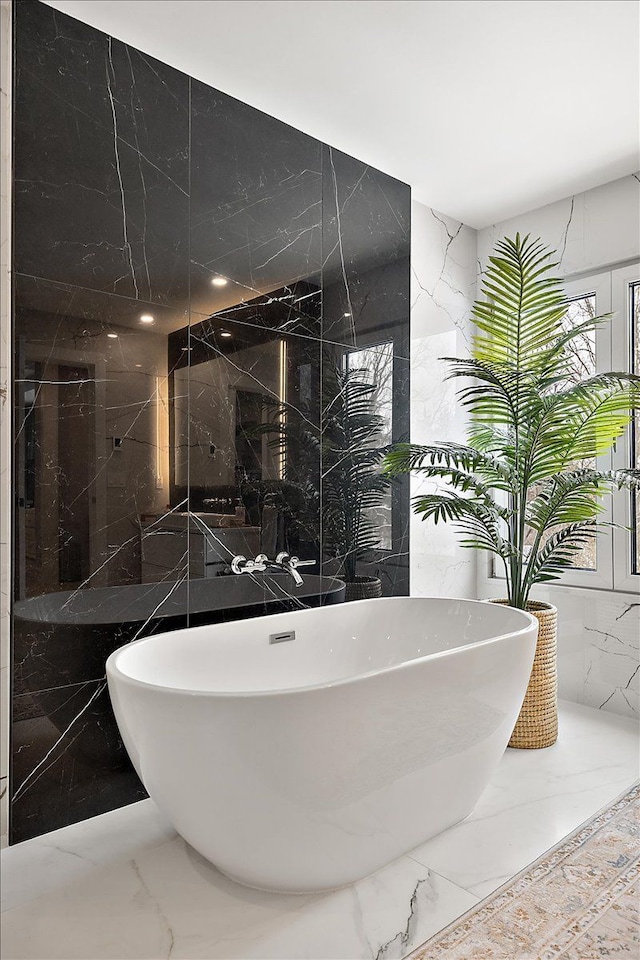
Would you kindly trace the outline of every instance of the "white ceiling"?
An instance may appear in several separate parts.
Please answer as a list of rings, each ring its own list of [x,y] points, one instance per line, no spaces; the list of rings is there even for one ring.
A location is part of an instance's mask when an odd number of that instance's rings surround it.
[[[637,171],[640,136],[640,46],[638,39],[640,6],[636,0],[125,0],[47,0],[52,5],[412,185],[415,199],[477,228]]]

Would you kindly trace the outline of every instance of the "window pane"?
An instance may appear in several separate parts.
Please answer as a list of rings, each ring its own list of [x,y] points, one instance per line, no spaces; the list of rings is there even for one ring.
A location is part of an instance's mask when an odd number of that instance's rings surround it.
[[[567,381],[573,385],[596,374],[596,331],[590,331],[571,341],[570,347],[571,363]],[[596,294],[588,294],[571,300],[564,323],[566,329],[596,317]],[[597,540],[593,539],[575,556],[572,566],[576,569],[595,570],[597,566]],[[569,469],[596,468],[596,463],[594,458],[574,462]]]
[[[360,379],[375,386],[370,402],[372,413],[383,419],[383,426],[375,441],[375,446],[384,446],[390,444],[392,440],[393,343],[384,343],[351,352],[346,356],[349,369],[358,371]],[[379,535],[378,549],[392,550],[392,497],[391,490],[387,490],[378,505],[367,509],[368,518],[376,525]]]
[[[568,346],[570,360],[564,381],[558,384],[557,389],[561,390],[578,383],[596,374],[596,340],[595,331],[589,331],[572,340]],[[596,316],[596,294],[586,294],[571,300],[562,325],[568,330]],[[573,569],[586,570],[595,570],[597,566],[597,549],[596,540],[592,539],[575,556],[571,565]],[[572,462],[567,469],[595,468],[596,464],[593,458]],[[529,531],[526,544],[531,545],[535,537],[535,532]],[[543,543],[556,532],[557,528],[548,532],[543,538]],[[533,496],[536,491],[531,491]]]
[[[592,330],[577,337],[568,345],[571,361],[567,377],[566,384],[579,382],[595,374],[596,370],[596,348],[595,331]],[[568,330],[596,316],[596,299],[595,294],[588,294],[571,300],[562,325]]]

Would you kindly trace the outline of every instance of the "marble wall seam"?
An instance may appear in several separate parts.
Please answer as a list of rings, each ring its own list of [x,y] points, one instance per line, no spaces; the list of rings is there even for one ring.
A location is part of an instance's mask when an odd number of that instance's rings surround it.
[[[503,236],[513,236],[518,231],[542,237],[544,242],[560,253],[560,273],[565,277],[603,270],[637,259],[640,253],[640,174],[633,174],[490,226],[478,231],[478,260],[483,265],[495,242]]]
[[[8,792],[10,705],[10,606],[12,561],[11,556],[11,440],[12,431],[11,372],[11,181],[12,159],[11,117],[12,79],[12,0],[1,0],[0,7],[0,140],[2,152],[1,163],[0,208],[0,846],[7,842],[8,820]]]
[[[469,349],[472,328],[470,316],[476,285],[476,230],[415,201],[412,210],[411,314],[411,442],[421,443],[465,439],[465,414],[456,399],[456,387],[446,380],[446,366],[439,358],[446,356],[464,356]],[[411,595],[466,597],[476,597],[476,552],[460,547],[456,533],[450,525],[426,523],[411,513]],[[414,476],[411,480],[411,496],[420,495],[422,482]]]

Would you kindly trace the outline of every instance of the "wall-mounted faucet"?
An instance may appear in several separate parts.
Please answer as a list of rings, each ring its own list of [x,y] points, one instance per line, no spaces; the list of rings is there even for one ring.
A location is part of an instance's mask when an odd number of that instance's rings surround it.
[[[287,572],[293,579],[296,586],[301,586],[304,580],[296,568],[315,565],[316,560],[301,560],[295,556],[291,556],[286,552],[280,552],[273,561],[264,554],[258,554],[254,560],[248,559],[241,555],[234,557],[231,563],[231,570],[235,574],[262,572],[270,568],[275,568]]]
[[[275,559],[275,565],[289,573],[293,579],[297,587],[303,584],[303,577],[297,572],[297,568],[303,566],[315,566],[316,560],[301,560],[295,556],[291,556],[285,552],[280,552]]]

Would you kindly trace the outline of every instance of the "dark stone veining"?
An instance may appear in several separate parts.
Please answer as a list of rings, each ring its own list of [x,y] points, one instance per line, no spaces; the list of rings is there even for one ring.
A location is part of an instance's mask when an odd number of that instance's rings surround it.
[[[189,78],[90,27],[40,4],[20,2],[16,11],[15,150],[15,219],[23,228],[16,231],[14,258],[16,272],[158,303],[184,304],[188,297]]]
[[[17,0],[15,22],[15,225],[14,270],[16,531],[10,834],[12,843],[136,800],[144,795],[114,726],[104,675],[104,660],[118,645],[152,632],[332,601],[318,577],[335,575],[323,538],[323,423],[336,397],[332,370],[354,364],[385,383],[379,401],[389,440],[409,436],[409,280],[410,194],[408,186],[36,0]],[[380,516],[380,544],[360,564],[359,573],[380,576],[385,594],[408,594],[408,482],[395,484]],[[243,578],[227,576],[232,554],[284,549],[317,563],[300,592],[285,579],[263,583],[258,603]]]

